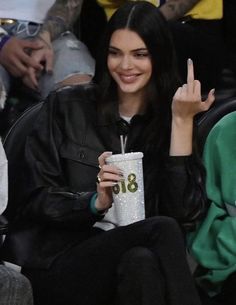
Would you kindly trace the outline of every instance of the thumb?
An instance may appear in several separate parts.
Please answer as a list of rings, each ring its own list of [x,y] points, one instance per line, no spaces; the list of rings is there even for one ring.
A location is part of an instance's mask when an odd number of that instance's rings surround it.
[[[51,52],[48,52],[45,59],[46,59],[46,68],[45,66],[47,73],[51,74],[53,70],[53,67],[54,55],[51,49]]]
[[[208,110],[211,106],[215,100],[215,89],[211,89],[209,93],[208,92],[208,96],[207,98],[204,102],[205,106],[205,110]]]

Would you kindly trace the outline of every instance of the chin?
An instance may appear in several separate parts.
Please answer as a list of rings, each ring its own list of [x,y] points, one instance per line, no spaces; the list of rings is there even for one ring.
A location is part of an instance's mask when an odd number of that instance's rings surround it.
[[[140,91],[141,90],[143,89],[138,86],[134,85],[121,85],[120,88],[121,92],[126,93],[136,93]]]

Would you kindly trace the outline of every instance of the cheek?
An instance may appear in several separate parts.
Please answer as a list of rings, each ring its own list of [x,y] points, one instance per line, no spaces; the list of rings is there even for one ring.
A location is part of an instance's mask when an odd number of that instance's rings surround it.
[[[152,65],[150,61],[151,60],[142,60],[144,61],[140,61],[136,63],[136,68],[138,69],[147,75],[152,74]]]
[[[152,72],[152,65],[150,61],[148,61],[146,66],[146,70],[148,74],[149,72],[151,76]]]
[[[152,76],[152,72],[153,72],[151,67],[149,72],[150,74],[150,79]]]
[[[148,81],[151,79],[153,71],[152,70],[152,66],[151,66],[149,67],[148,67],[147,71],[147,75]]]
[[[112,59],[108,57],[107,64],[108,69],[110,73],[112,73],[116,66],[115,61]]]

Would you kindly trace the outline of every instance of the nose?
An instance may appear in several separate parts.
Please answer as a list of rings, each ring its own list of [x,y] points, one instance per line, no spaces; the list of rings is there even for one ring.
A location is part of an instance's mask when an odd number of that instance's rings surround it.
[[[129,55],[125,55],[121,58],[120,67],[125,70],[133,68],[132,67],[132,60],[130,56]]]

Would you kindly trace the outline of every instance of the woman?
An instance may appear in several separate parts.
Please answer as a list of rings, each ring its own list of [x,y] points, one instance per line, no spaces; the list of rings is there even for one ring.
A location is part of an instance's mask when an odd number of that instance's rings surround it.
[[[188,65],[188,83],[178,89],[173,49],[166,23],[153,5],[140,1],[126,4],[115,13],[109,22],[98,67],[97,80],[99,85],[96,91],[93,86],[79,87],[69,90],[63,90],[50,96],[41,113],[27,142],[26,153],[29,180],[25,199],[18,211],[15,222],[5,244],[6,259],[22,265],[24,274],[31,280],[36,304],[89,304],[136,304],[200,304],[191,277],[185,256],[185,248],[181,231],[175,219],[186,229],[194,225],[200,214],[205,201],[202,185],[201,168],[192,153],[192,140],[193,118],[196,113],[208,109],[214,100],[213,90],[203,103],[200,97],[200,83],[194,80],[192,61]],[[123,179],[120,169],[105,164],[106,157],[112,153],[120,153],[120,133],[128,135],[126,151],[142,151],[144,155],[144,171],[146,219],[127,226],[114,227],[111,210],[111,187]],[[112,229],[105,231],[106,224]]]

